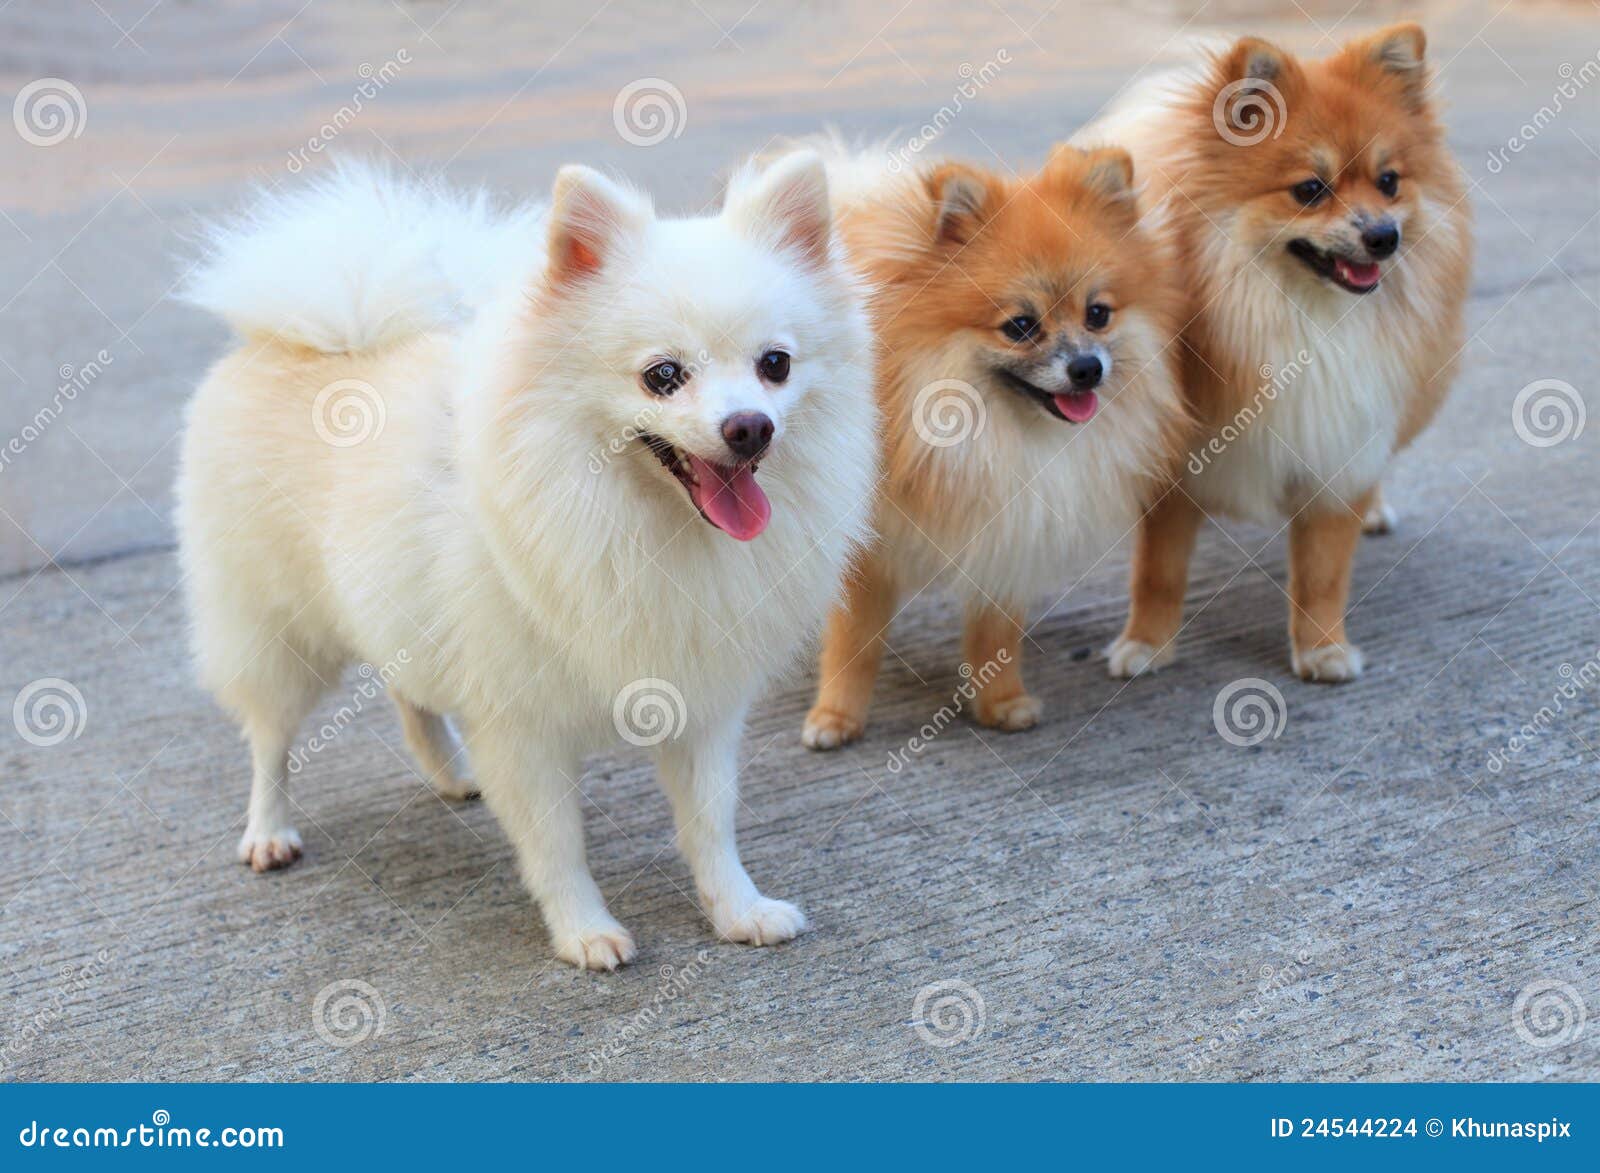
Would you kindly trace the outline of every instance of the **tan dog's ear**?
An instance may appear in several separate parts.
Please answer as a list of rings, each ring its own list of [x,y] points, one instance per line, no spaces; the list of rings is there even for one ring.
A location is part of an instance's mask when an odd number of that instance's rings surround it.
[[[622,245],[652,217],[653,211],[647,198],[615,183],[597,171],[582,165],[567,165],[557,173],[549,218],[547,274],[552,285],[559,286],[593,277]]]
[[[969,240],[989,217],[988,210],[991,199],[989,183],[982,173],[966,165],[953,163],[940,166],[930,174],[927,180],[928,193],[935,206],[935,236],[937,240],[961,244]]]
[[[1291,95],[1299,88],[1303,76],[1300,65],[1290,54],[1271,43],[1255,37],[1244,37],[1217,59],[1214,83],[1217,92],[1213,105],[1213,120],[1219,134],[1237,145],[1252,145],[1267,137],[1280,136],[1288,116]]]
[[[1408,22],[1389,26],[1371,35],[1348,42],[1338,56],[1353,76],[1365,75],[1391,79],[1399,85],[1408,104],[1417,109],[1424,103],[1429,79],[1425,62],[1426,34],[1419,24]]]
[[[1132,158],[1127,151],[1117,147],[1104,147],[1087,152],[1087,170],[1085,174],[1085,185],[1107,197],[1118,199],[1132,196],[1134,171]]]

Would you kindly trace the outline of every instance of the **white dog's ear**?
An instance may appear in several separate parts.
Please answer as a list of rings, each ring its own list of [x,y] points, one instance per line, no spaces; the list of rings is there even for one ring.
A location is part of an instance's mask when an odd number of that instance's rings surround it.
[[[612,181],[597,171],[581,165],[567,165],[557,172],[548,229],[548,276],[555,286],[587,279],[599,272],[631,235],[641,230],[654,213],[647,198]]]
[[[780,158],[763,172],[749,179],[741,178],[730,187],[724,213],[738,227],[797,255],[802,261],[819,267],[827,262],[831,235],[831,211],[825,166],[815,151],[799,151]]]

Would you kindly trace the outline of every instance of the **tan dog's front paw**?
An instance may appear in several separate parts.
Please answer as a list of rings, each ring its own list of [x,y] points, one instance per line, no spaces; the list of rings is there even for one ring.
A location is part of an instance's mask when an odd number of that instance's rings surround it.
[[[1330,683],[1342,683],[1356,679],[1361,673],[1363,666],[1363,657],[1355,646],[1344,644],[1331,644],[1305,650],[1293,648],[1292,657],[1293,667],[1299,677],[1306,681]]]
[[[776,944],[792,939],[807,928],[805,916],[796,906],[783,901],[758,896],[755,901],[734,914],[714,917],[714,923],[720,936],[727,940],[759,946]]]
[[[1042,703],[1030,695],[1024,693],[1001,700],[987,700],[980,694],[976,711],[978,721],[985,726],[1006,731],[1021,731],[1033,728],[1038,722],[1043,710]]]
[[[555,953],[558,958],[584,969],[612,971],[633,961],[637,953],[637,947],[630,933],[616,921],[610,920],[608,924],[600,924],[557,939],[555,943]]]
[[[803,727],[802,740],[806,747],[817,750],[827,750],[840,747],[858,739],[864,731],[864,722],[857,718],[830,708],[819,705],[810,710]]]
[[[1366,535],[1378,536],[1391,534],[1397,526],[1398,517],[1394,509],[1385,503],[1380,501],[1368,509],[1363,518],[1362,530]]]
[[[248,828],[239,844],[237,853],[239,861],[250,865],[255,872],[260,873],[287,867],[302,857],[303,845],[298,833],[293,827],[283,827],[269,832]]]
[[[1115,678],[1130,678],[1146,673],[1152,673],[1172,662],[1176,651],[1174,641],[1170,640],[1160,647],[1141,641],[1121,636],[1106,649],[1109,674]]]

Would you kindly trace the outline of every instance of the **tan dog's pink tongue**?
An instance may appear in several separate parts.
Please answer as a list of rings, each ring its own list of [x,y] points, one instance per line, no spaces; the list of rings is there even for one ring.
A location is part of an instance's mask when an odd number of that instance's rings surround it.
[[[1095,415],[1098,408],[1098,397],[1094,391],[1085,391],[1072,393],[1057,393],[1052,398],[1057,409],[1068,420],[1075,423],[1086,422]]]
[[[727,467],[705,461],[687,452],[686,456],[697,482],[690,489],[692,501],[716,527],[740,541],[750,541],[763,532],[770,520],[771,508],[769,499],[757,483],[749,466]]]

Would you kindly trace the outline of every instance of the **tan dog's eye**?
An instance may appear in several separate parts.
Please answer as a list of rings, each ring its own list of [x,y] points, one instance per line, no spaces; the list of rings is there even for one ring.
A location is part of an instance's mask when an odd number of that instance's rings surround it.
[[[1019,342],[1035,339],[1039,332],[1040,324],[1036,318],[1025,315],[1019,315],[1008,320],[1001,327],[1002,332],[1012,341]]]
[[[1088,306],[1085,316],[1086,327],[1092,331],[1099,331],[1108,325],[1112,315],[1112,308],[1102,303],[1095,303]]]
[[[1387,197],[1393,198],[1397,195],[1400,178],[1397,172],[1391,169],[1383,172],[1376,178],[1376,185],[1379,191]]]
[[[1301,182],[1292,187],[1290,191],[1294,198],[1301,204],[1309,207],[1319,202],[1329,190],[1326,184],[1319,178],[1313,178]]]

